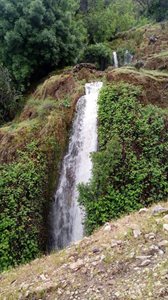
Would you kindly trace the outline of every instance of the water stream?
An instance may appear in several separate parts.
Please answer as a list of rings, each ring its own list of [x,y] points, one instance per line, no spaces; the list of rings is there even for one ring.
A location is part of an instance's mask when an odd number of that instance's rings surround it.
[[[84,183],[88,182],[91,176],[92,166],[90,155],[90,153],[97,150],[97,101],[99,92],[102,86],[102,82],[96,82],[92,83],[85,84],[85,95],[78,100],[76,115],[74,119],[68,150],[63,161],[61,174],[57,190],[55,194],[55,199],[52,206],[50,216],[50,226],[51,230],[50,249],[60,249],[66,247],[72,242],[80,240],[83,236],[83,228],[84,210],[79,205],[77,200],[78,198],[78,192],[77,187],[79,183]]]
[[[118,60],[117,53],[115,50],[113,53],[114,67],[117,68],[118,68],[119,65]]]

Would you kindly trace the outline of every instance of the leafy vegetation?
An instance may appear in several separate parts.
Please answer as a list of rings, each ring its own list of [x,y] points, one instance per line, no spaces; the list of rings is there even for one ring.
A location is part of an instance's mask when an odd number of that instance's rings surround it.
[[[79,10],[79,0],[63,0],[59,1],[49,0],[0,0],[0,125],[13,119],[21,104],[20,92],[25,92],[30,83],[35,81],[55,69],[76,63],[83,56],[83,61],[95,63],[103,71],[111,62],[112,50],[118,49],[118,57],[121,64],[126,48],[134,54],[135,48],[142,40],[143,32],[132,31],[127,34],[132,35],[133,45],[124,36],[124,46],[120,45],[120,40],[115,38],[118,33],[125,31],[146,21],[146,17],[158,20],[164,20],[167,16],[167,0],[148,0],[81,0],[81,10]],[[104,88],[99,99],[99,152],[93,155],[93,178],[89,185],[80,187],[80,201],[85,205],[87,213],[86,227],[88,232],[112,218],[118,217],[122,214],[136,209],[143,205],[147,205],[166,196],[168,187],[167,180],[167,122],[163,111],[152,106],[144,107],[137,101],[139,90],[127,85],[122,84]],[[58,175],[58,165],[62,156],[73,111],[70,91],[55,101],[46,94],[46,87],[44,86],[44,97],[29,100],[19,122],[14,123],[6,127],[2,134],[6,139],[7,146],[2,149],[4,156],[2,160],[10,163],[0,165],[0,197],[1,201],[0,216],[0,270],[26,262],[38,256],[44,248],[45,239],[44,218],[44,208],[46,204],[46,195],[52,190]],[[23,147],[24,152],[18,152],[17,159],[13,160],[17,146]],[[39,139],[40,145],[38,149],[35,141]],[[115,42],[112,47],[108,47],[111,41]],[[69,115],[63,117],[67,108]],[[51,88],[55,92],[55,82]],[[5,157],[6,153],[12,158]],[[33,140],[31,145],[25,146]],[[14,147],[14,155],[11,148]],[[46,177],[50,172],[50,178]],[[16,88],[20,91],[18,95]],[[7,147],[11,149],[6,152]],[[86,47],[83,47],[85,41]]]
[[[112,57],[111,49],[109,47],[102,43],[98,43],[98,44],[88,46],[85,50],[84,52],[83,59],[86,62],[93,63],[97,65],[97,67],[103,70],[108,67],[111,63]]]
[[[17,93],[12,83],[12,81],[9,73],[7,69],[1,66],[0,67],[0,125],[4,123],[13,119],[20,105],[21,104],[19,100],[21,99]]]
[[[108,1],[100,0],[95,1],[88,1],[88,7],[87,12],[84,16],[84,23],[87,29],[88,34],[90,43],[95,43],[102,42],[106,41],[110,39],[117,33],[128,29],[133,26],[137,23],[135,6],[133,0],[126,0],[123,2],[122,0]]]
[[[80,21],[74,20],[75,13],[78,7],[78,2],[74,0],[51,1],[45,0],[20,0],[16,1],[10,0],[0,1],[0,29],[1,27],[0,42],[1,46],[0,51],[0,60],[10,71],[18,85],[19,89],[23,89],[25,85],[27,85],[32,77],[35,78],[46,75],[50,71],[58,66],[64,66],[75,62],[77,58],[83,42],[84,30]]]
[[[136,0],[136,1],[139,6],[141,13],[146,15],[150,18],[152,18],[158,22],[162,21],[166,19],[168,19],[168,4],[167,0]]]
[[[14,163],[0,165],[0,197],[1,201],[0,216],[0,272],[10,266],[15,266],[21,263],[26,263],[39,255],[43,247],[42,239],[40,236],[41,227],[43,223],[44,205],[45,201],[44,194],[44,189],[46,182],[45,167],[45,158],[38,151],[37,146],[33,143],[27,147],[27,152],[18,152],[18,158]]]
[[[144,205],[146,206],[156,201],[166,198],[168,191],[168,145],[167,120],[162,110],[151,105],[147,106],[143,106],[138,102],[137,98],[140,92],[136,87],[121,83],[117,85],[107,86],[102,89],[99,101],[99,151],[93,155],[93,177],[90,183],[79,187],[80,193],[80,202],[85,206],[87,215],[86,222],[86,229],[89,234],[97,227],[113,218],[119,217],[123,214],[137,209]]]

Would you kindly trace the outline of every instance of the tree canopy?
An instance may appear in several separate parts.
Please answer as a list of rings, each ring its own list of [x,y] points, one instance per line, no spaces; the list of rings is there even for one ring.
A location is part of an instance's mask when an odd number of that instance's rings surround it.
[[[4,123],[5,122],[12,120],[16,113],[16,112],[20,106],[20,98],[15,89],[12,83],[12,81],[9,73],[7,69],[0,65],[0,125]]]
[[[121,0],[106,1],[104,0],[95,0],[97,1],[89,0],[87,6],[87,12],[84,17],[84,22],[88,32],[89,42],[93,43],[102,42],[108,40],[117,33],[126,30],[135,25],[136,21],[136,15],[134,2],[131,0],[125,0],[124,2]],[[83,2],[83,8],[85,2]],[[86,5],[85,8],[86,10]]]
[[[139,5],[141,13],[145,14],[149,17],[154,19],[159,22],[164,20],[168,18],[168,1],[166,0],[135,0],[135,2]]]
[[[1,0],[0,3],[0,60],[11,72],[16,82],[24,86],[34,73],[38,74],[45,75],[53,68],[59,65],[63,66],[74,62],[78,56],[82,45],[84,34],[84,30],[80,21],[74,20],[75,13],[78,7],[77,1],[73,0],[63,0],[59,1],[51,0]]]

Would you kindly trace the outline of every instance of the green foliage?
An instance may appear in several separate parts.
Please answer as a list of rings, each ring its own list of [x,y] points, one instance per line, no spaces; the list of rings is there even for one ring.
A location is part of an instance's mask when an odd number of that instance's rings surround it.
[[[93,177],[91,181],[88,185],[82,185],[79,187],[80,193],[80,201],[85,207],[87,216],[86,221],[86,230],[89,234],[97,227],[113,218],[117,218],[123,214],[138,209],[142,206],[151,204],[154,201],[158,201],[167,197],[168,193],[168,144],[167,121],[162,110],[151,105],[147,106],[143,106],[137,101],[137,97],[140,92],[138,89],[129,85],[121,83],[117,85],[107,86],[102,89],[99,99],[99,151],[93,155]]]
[[[96,1],[89,1],[88,9],[88,13],[84,17],[84,22],[88,32],[89,38],[90,43],[97,43],[106,41],[112,38],[116,33],[127,30],[136,24],[136,15],[134,3],[132,0],[126,0],[124,1],[120,0],[108,1],[108,5],[105,5],[105,0],[98,0]]]
[[[19,101],[20,97],[18,96],[12,83],[11,77],[10,76],[8,70],[0,65],[0,125],[4,123],[13,119],[20,105]]]
[[[45,171],[45,165],[44,158],[38,151],[38,147],[33,143],[28,146],[27,151],[23,153],[21,152],[18,153],[18,159],[14,162],[10,164],[5,164],[0,166],[0,197],[1,201],[0,216],[0,271],[6,269],[10,266],[15,266],[21,263],[26,263],[39,255],[42,244],[41,238],[39,233],[43,222],[44,198],[44,185],[46,180]]]
[[[136,0],[138,6],[136,7],[139,8],[141,14],[148,16],[148,17],[153,19],[158,22],[162,21],[166,19],[168,19],[168,1],[166,0]]]
[[[112,51],[111,50],[109,47],[102,43],[98,43],[100,44],[91,45],[86,48],[84,52],[83,59],[86,63],[87,62],[96,64],[99,69],[103,70],[111,64]]]
[[[148,9],[148,15],[153,17],[157,22],[164,21],[162,20],[168,19],[168,1],[166,0],[153,0],[150,5]]]
[[[85,31],[84,30],[81,21],[75,21],[75,16],[78,5],[76,0],[64,0],[60,1],[46,0],[20,0],[16,1],[10,0],[2,0],[0,3],[0,45],[0,60],[9,70],[22,89],[29,81],[33,74],[37,77],[45,75],[54,68],[58,66],[70,64],[76,61],[80,50],[82,46]]]

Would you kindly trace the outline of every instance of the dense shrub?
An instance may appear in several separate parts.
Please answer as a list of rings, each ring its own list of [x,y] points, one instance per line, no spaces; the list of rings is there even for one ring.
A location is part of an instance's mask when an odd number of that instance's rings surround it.
[[[158,22],[168,19],[168,1],[166,0],[154,0],[152,1],[151,2],[149,6],[148,13],[148,14],[151,18],[152,17]]]
[[[15,89],[12,83],[12,82],[11,78],[7,69],[1,66],[0,67],[0,125],[5,122],[9,121],[13,119],[16,113],[20,106],[20,98]]]
[[[80,185],[80,202],[85,205],[87,215],[86,222],[86,229],[88,233],[98,226],[111,219],[119,217],[124,213],[128,213],[141,207],[149,205],[154,201],[158,201],[165,198],[168,194],[168,121],[165,119],[164,112],[160,109],[151,105],[147,106],[143,106],[137,101],[138,89],[129,85],[122,84],[111,86],[107,86],[102,89],[99,101],[99,151],[93,155],[93,177],[89,185]]]
[[[78,8],[78,2],[75,0],[47,1],[49,0],[19,0],[15,1],[11,0],[7,0],[3,1],[0,1],[0,46],[0,60],[9,70],[18,84],[20,88],[28,84],[33,74],[36,77],[45,75],[54,68],[58,66],[64,66],[73,63],[77,58],[83,43],[84,32],[83,27],[80,21],[75,21],[75,15]]]
[[[168,1],[166,0],[135,0],[137,3],[140,9],[141,14],[143,14],[153,19],[158,22],[162,21],[166,19],[168,19]]]
[[[135,26],[137,22],[136,18],[137,18],[135,5],[134,1],[130,0],[111,0],[107,1],[103,0],[96,0],[92,1],[88,1],[87,5],[85,5],[84,23],[88,33],[89,43],[97,43],[104,42],[111,39],[116,33],[127,30],[133,26]]]
[[[42,241],[39,234],[43,221],[44,197],[44,186],[46,178],[45,175],[45,164],[43,156],[38,153],[38,150],[34,144],[30,144],[25,154],[20,152],[17,161],[9,164],[0,165],[0,197],[1,201],[0,212],[0,271],[6,269],[10,266],[15,266],[21,263],[27,262],[38,256],[42,247]]]
[[[98,43],[100,44],[91,45],[86,48],[84,52],[83,59],[86,62],[92,63],[96,64],[99,69],[103,70],[111,64],[112,56],[112,52],[110,48],[104,44],[102,43]]]

